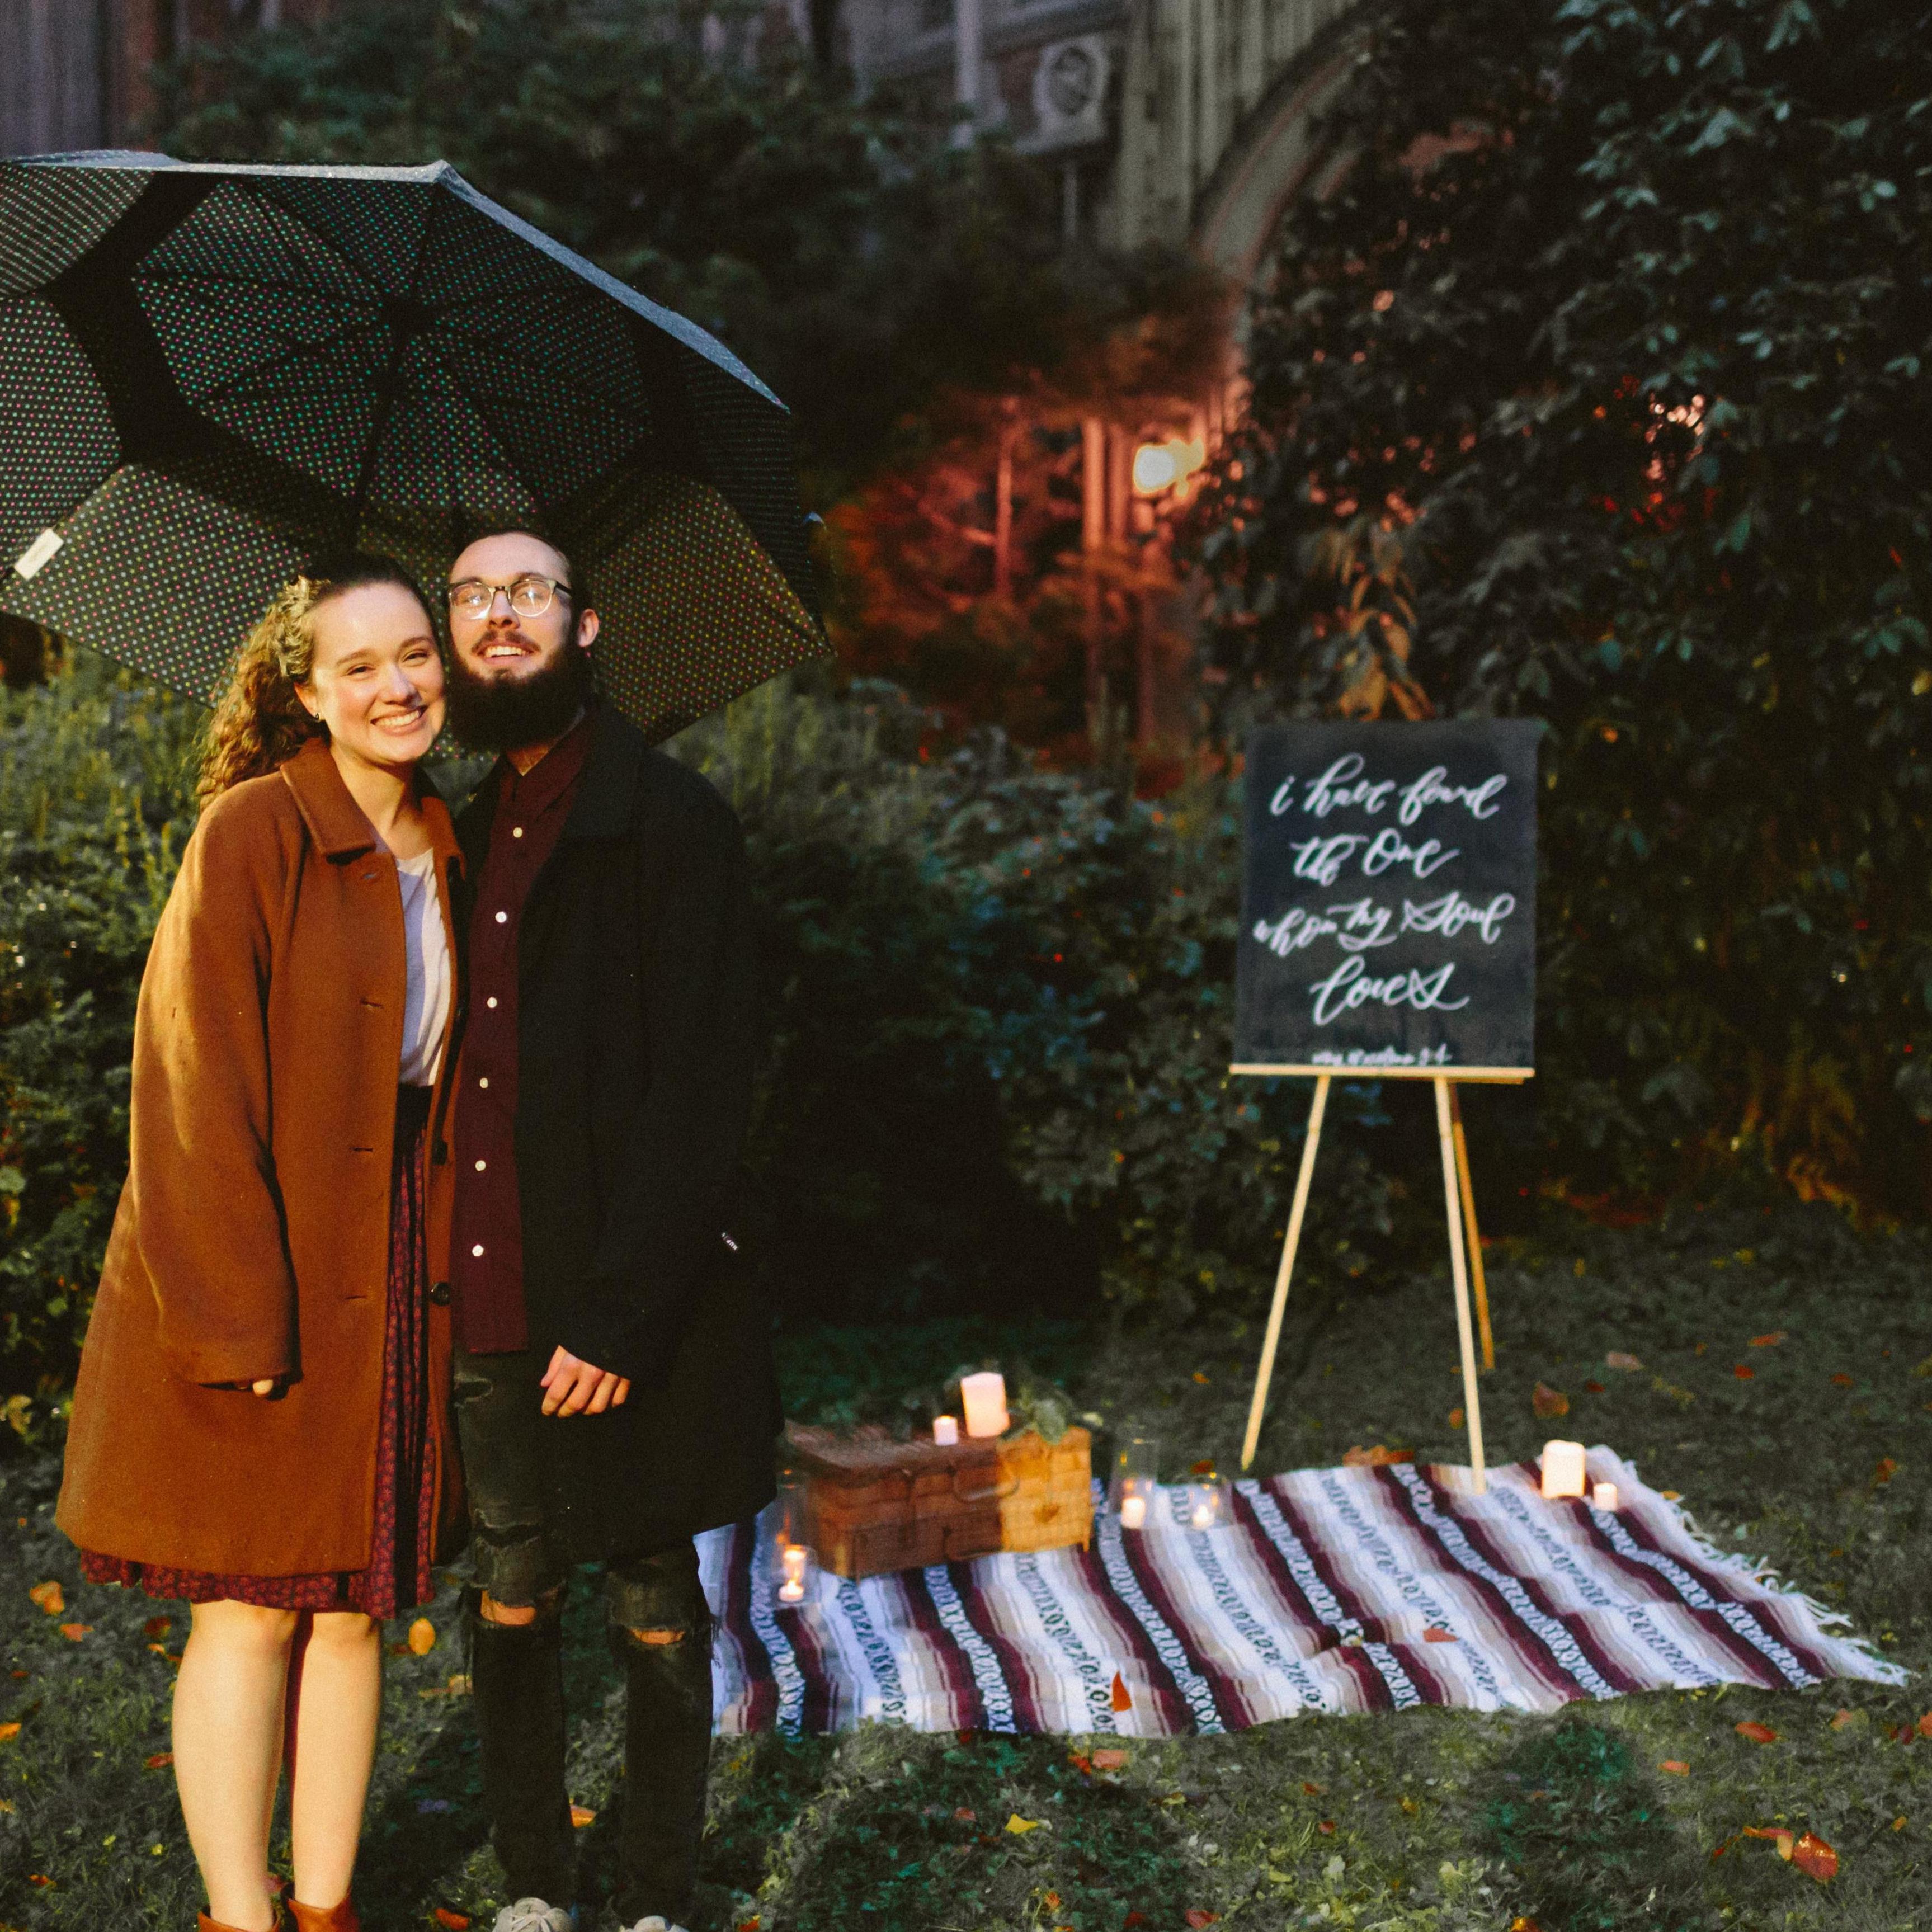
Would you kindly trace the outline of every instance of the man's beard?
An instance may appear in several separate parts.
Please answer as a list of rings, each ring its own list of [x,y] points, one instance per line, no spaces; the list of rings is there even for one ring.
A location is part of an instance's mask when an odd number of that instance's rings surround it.
[[[465,746],[481,751],[500,752],[552,742],[565,732],[592,694],[594,686],[589,654],[571,642],[554,661],[523,676],[493,678],[474,672],[460,656],[452,655],[448,694],[451,728]]]

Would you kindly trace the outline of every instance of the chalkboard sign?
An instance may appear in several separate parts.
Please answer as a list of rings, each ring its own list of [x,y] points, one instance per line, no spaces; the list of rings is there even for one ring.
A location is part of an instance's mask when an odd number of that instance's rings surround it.
[[[1476,720],[1420,723],[1291,724],[1258,731],[1247,748],[1243,908],[1238,956],[1235,1072],[1524,1077],[1533,1072],[1537,744],[1542,726],[1534,721]]]

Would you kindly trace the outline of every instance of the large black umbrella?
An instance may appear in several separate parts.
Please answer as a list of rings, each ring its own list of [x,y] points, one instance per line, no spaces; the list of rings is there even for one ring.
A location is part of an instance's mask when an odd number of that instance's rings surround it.
[[[0,608],[105,651],[202,700],[218,690],[236,648],[276,589],[316,550],[354,543],[390,551],[433,579],[478,529],[536,524],[578,555],[604,621],[598,670],[616,702],[660,736],[823,650],[784,406],[726,347],[479,195],[446,164],[408,169],[184,164],[154,154],[94,153],[0,163]]]

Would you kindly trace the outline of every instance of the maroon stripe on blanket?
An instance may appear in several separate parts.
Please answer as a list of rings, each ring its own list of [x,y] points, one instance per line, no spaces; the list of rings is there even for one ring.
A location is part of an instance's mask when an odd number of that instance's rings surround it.
[[[1358,1646],[1342,1643],[1341,1633],[1321,1615],[1295,1579],[1286,1558],[1257,1521],[1256,1541],[1287,1602],[1316,1639],[1318,1649],[1342,1664],[1356,1684],[1363,1712],[1395,1708],[1394,1694],[1372,1660]],[[1316,1530],[1296,1504],[1285,1483],[1277,1478],[1267,1485],[1286,1524],[1299,1540],[1318,1578],[1334,1598],[1342,1616],[1361,1625],[1365,1636],[1378,1642],[1386,1640],[1385,1628],[1348,1583],[1328,1557]]]
[[[986,1714],[970,1661],[940,1618],[924,1570],[898,1572],[894,1580],[902,1592],[908,1620],[926,1640],[922,1649],[935,1664],[942,1676],[944,1694],[951,1711],[950,1727],[959,1730],[984,1729]]]
[[[768,1730],[775,1725],[782,1701],[770,1656],[757,1633],[750,1613],[758,1527],[754,1522],[734,1526],[725,1576],[725,1616],[740,1645],[748,1680],[747,1730]]]
[[[1096,1546],[1080,1553],[1081,1580],[1088,1607],[1100,1616],[1114,1634],[1118,1649],[1114,1661],[1117,1671],[1123,1662],[1131,1662],[1138,1667],[1137,1682],[1122,1676],[1136,1706],[1149,1702],[1162,1735],[1180,1735],[1190,1730],[1192,1722],[1191,1712],[1148,1632],[1113,1587]],[[1131,1572],[1135,1568],[1127,1556],[1127,1545],[1139,1539],[1122,1535],[1123,1556]]]
[[[1121,1542],[1126,1560],[1149,1603],[1166,1624],[1189,1665],[1205,1683],[1217,1718],[1228,1730],[1248,1728],[1256,1718],[1240,1691],[1238,1680],[1203,1648],[1178,1584],[1158,1559],[1159,1549],[1168,1539],[1122,1534]],[[1176,1684],[1178,1727],[1183,1732],[1198,1729],[1195,1714]],[[1170,1666],[1161,1664],[1162,1676],[1170,1684],[1176,1682]],[[1190,1558],[1176,1558],[1175,1572]]]
[[[994,1612],[988,1593],[981,1588],[979,1580],[982,1566],[975,1562],[952,1564],[951,1572],[964,1612],[971,1625],[993,1651],[1012,1702],[1014,1724],[1020,1734],[1039,1734],[1048,1730],[1037,1686],[1024,1652],[1009,1640]]]
[[[1496,1570],[1510,1576],[1538,1612],[1562,1629],[1601,1679],[1622,1694],[1645,1688],[1645,1683],[1610,1660],[1586,1620],[1564,1614],[1535,1580],[1517,1574],[1509,1557],[1496,1546],[1480,1523],[1463,1512],[1462,1492],[1448,1489],[1425,1468],[1416,1471],[1438,1513],[1453,1519],[1473,1552]],[[1523,1619],[1496,1584],[1461,1564],[1442,1534],[1422,1519],[1412,1492],[1399,1480],[1392,1480],[1390,1489],[1418,1533],[1440,1553],[1444,1567],[1483,1594],[1522,1662],[1547,1684],[1553,1694],[1571,1702],[1593,1694],[1564,1663],[1551,1642]]]
[[[1609,1537],[1598,1529],[1592,1518],[1588,1526],[1593,1545],[1614,1562],[1619,1573],[1631,1581],[1634,1594],[1679,1607],[1764,1688],[1788,1688],[1787,1676],[1753,1642],[1735,1630],[1717,1609],[1693,1605],[1673,1583],[1658,1570],[1617,1550]],[[1707,1564],[1688,1558],[1681,1550],[1668,1546],[1645,1523],[1638,1510],[1620,1510],[1618,1520],[1632,1541],[1673,1563],[1718,1601],[1738,1604],[1772,1637],[1790,1650],[1804,1670],[1816,1680],[1828,1680],[1838,1674],[1832,1664],[1804,1643],[1784,1622],[1780,1606],[1772,1601],[1741,1596],[1734,1579]]]

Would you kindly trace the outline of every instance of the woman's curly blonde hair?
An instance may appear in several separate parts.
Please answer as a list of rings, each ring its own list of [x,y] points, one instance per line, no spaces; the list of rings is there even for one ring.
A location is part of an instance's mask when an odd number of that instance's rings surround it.
[[[311,676],[314,656],[314,612],[331,598],[364,585],[390,583],[405,590],[428,612],[428,600],[407,570],[390,558],[353,550],[311,563],[279,592],[238,653],[227,685],[216,704],[202,739],[197,797],[203,803],[242,782],[274,772],[313,737],[326,737],[326,728],[302,705],[296,688]]]

